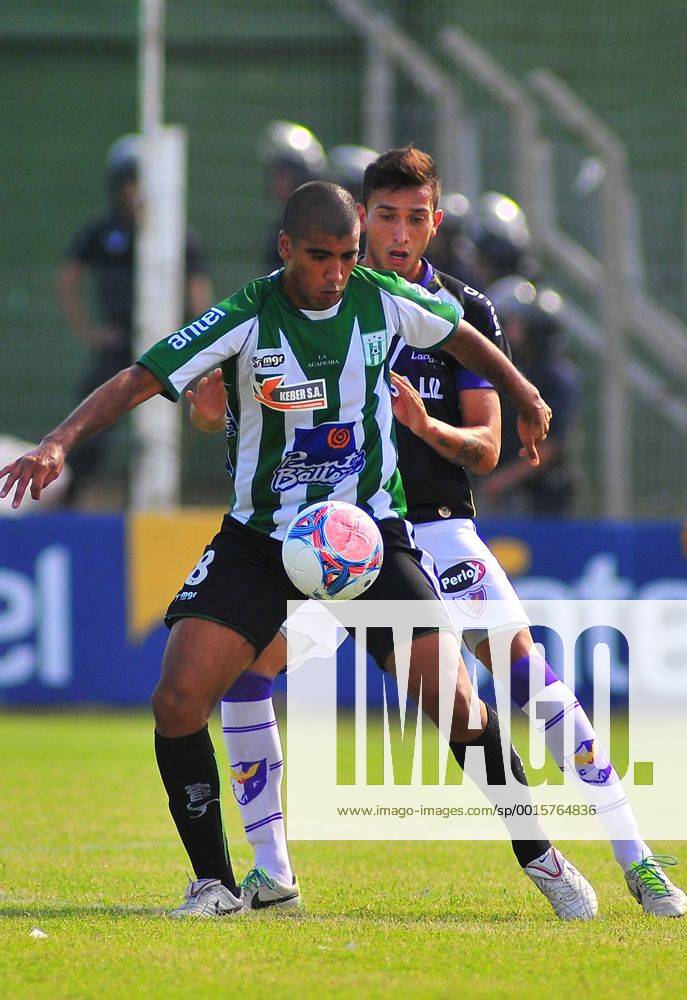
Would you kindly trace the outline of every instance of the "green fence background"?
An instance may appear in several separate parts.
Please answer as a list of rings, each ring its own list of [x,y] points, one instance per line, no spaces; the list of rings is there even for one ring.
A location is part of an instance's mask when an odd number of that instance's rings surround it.
[[[58,317],[53,288],[54,271],[75,228],[105,206],[104,159],[111,141],[137,126],[136,28],[137,4],[132,0],[26,0],[0,11],[0,80],[3,96],[3,140],[0,144],[0,168],[4,189],[0,267],[2,313],[0,383],[1,430],[30,440],[38,438],[72,406],[86,355]],[[166,120],[185,125],[190,135],[189,222],[203,237],[218,298],[262,270],[261,245],[272,214],[257,151],[259,135],[270,120],[284,117],[310,126],[326,147],[362,141],[360,112],[364,62],[364,45],[322,0],[257,0],[168,0]],[[467,30],[510,70],[520,75],[540,65],[553,69],[619,133],[628,148],[633,182],[640,199],[643,240],[649,284],[668,307],[684,317],[686,295],[684,257],[687,75],[684,54],[687,7],[679,0],[665,0],[649,8],[637,1],[489,0],[390,0],[374,5],[389,12],[428,51],[438,56],[437,31],[450,22]],[[635,475],[634,514],[656,516],[681,513],[687,482],[684,463],[675,462],[677,442],[669,427],[637,410],[634,431]],[[587,472],[579,512],[597,513],[599,491],[595,441],[598,425],[598,380],[591,361],[580,354],[586,387],[576,449]],[[220,439],[196,441],[184,451],[184,499],[188,502],[221,502],[224,494]],[[424,100],[406,85],[394,121],[394,140],[427,143]],[[498,155],[499,122],[495,116],[495,152],[489,186],[508,187],[507,167]],[[113,478],[121,477],[126,447],[123,438],[109,468]]]

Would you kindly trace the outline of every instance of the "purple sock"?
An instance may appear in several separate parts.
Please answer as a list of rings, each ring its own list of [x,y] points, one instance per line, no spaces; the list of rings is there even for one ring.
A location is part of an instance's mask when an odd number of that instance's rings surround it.
[[[274,683],[274,679],[256,674],[247,670],[238,677],[232,686],[222,697],[222,702],[235,703],[263,701],[271,697]]]
[[[523,657],[511,666],[511,698],[521,709],[530,701],[530,654]],[[548,686],[560,680],[546,661],[544,661],[544,686]]]

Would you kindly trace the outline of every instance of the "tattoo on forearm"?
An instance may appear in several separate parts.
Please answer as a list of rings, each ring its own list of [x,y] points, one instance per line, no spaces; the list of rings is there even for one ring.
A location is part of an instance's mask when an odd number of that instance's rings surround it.
[[[458,464],[469,469],[476,467],[483,459],[486,453],[486,446],[477,437],[468,435],[461,446],[456,451],[455,444],[443,435],[440,435],[437,439],[437,443],[449,453],[446,457]]]

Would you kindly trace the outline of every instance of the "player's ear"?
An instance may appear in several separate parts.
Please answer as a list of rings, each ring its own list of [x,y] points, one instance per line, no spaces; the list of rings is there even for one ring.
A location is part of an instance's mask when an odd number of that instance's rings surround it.
[[[278,251],[280,256],[284,262],[288,261],[291,258],[293,250],[291,237],[286,231],[282,229],[279,234],[278,241]]]
[[[430,238],[436,235],[437,230],[441,223],[443,219],[443,212],[441,209],[437,209],[433,214],[433,227],[432,232]]]
[[[365,232],[366,228],[366,209],[364,204],[358,203],[356,207],[359,215],[361,228],[361,232]]]

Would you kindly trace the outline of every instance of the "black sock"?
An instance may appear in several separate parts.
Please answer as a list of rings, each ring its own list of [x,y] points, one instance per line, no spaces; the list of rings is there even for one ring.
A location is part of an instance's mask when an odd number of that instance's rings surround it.
[[[213,746],[207,726],[199,731],[184,737],[164,737],[155,731],[155,752],[160,773],[169,798],[170,811],[197,878],[218,878],[234,895],[238,892],[230,861],[220,808],[220,784]]]
[[[451,741],[449,745],[459,766],[464,769],[467,746],[480,746],[484,748],[486,774],[488,786],[481,789],[493,805],[500,805],[502,796],[498,792],[506,782],[500,732],[500,726],[497,714],[491,706],[486,705],[487,715],[487,723],[481,735],[469,744]],[[512,848],[520,866],[524,867],[532,861],[545,853],[551,846],[539,824],[535,816],[530,817],[531,837],[525,840],[512,839]],[[510,763],[513,774],[523,786],[528,787],[528,782],[521,760],[511,743],[510,750]],[[523,803],[532,805],[530,794],[523,791]],[[508,821],[504,819],[505,825],[509,826]]]

